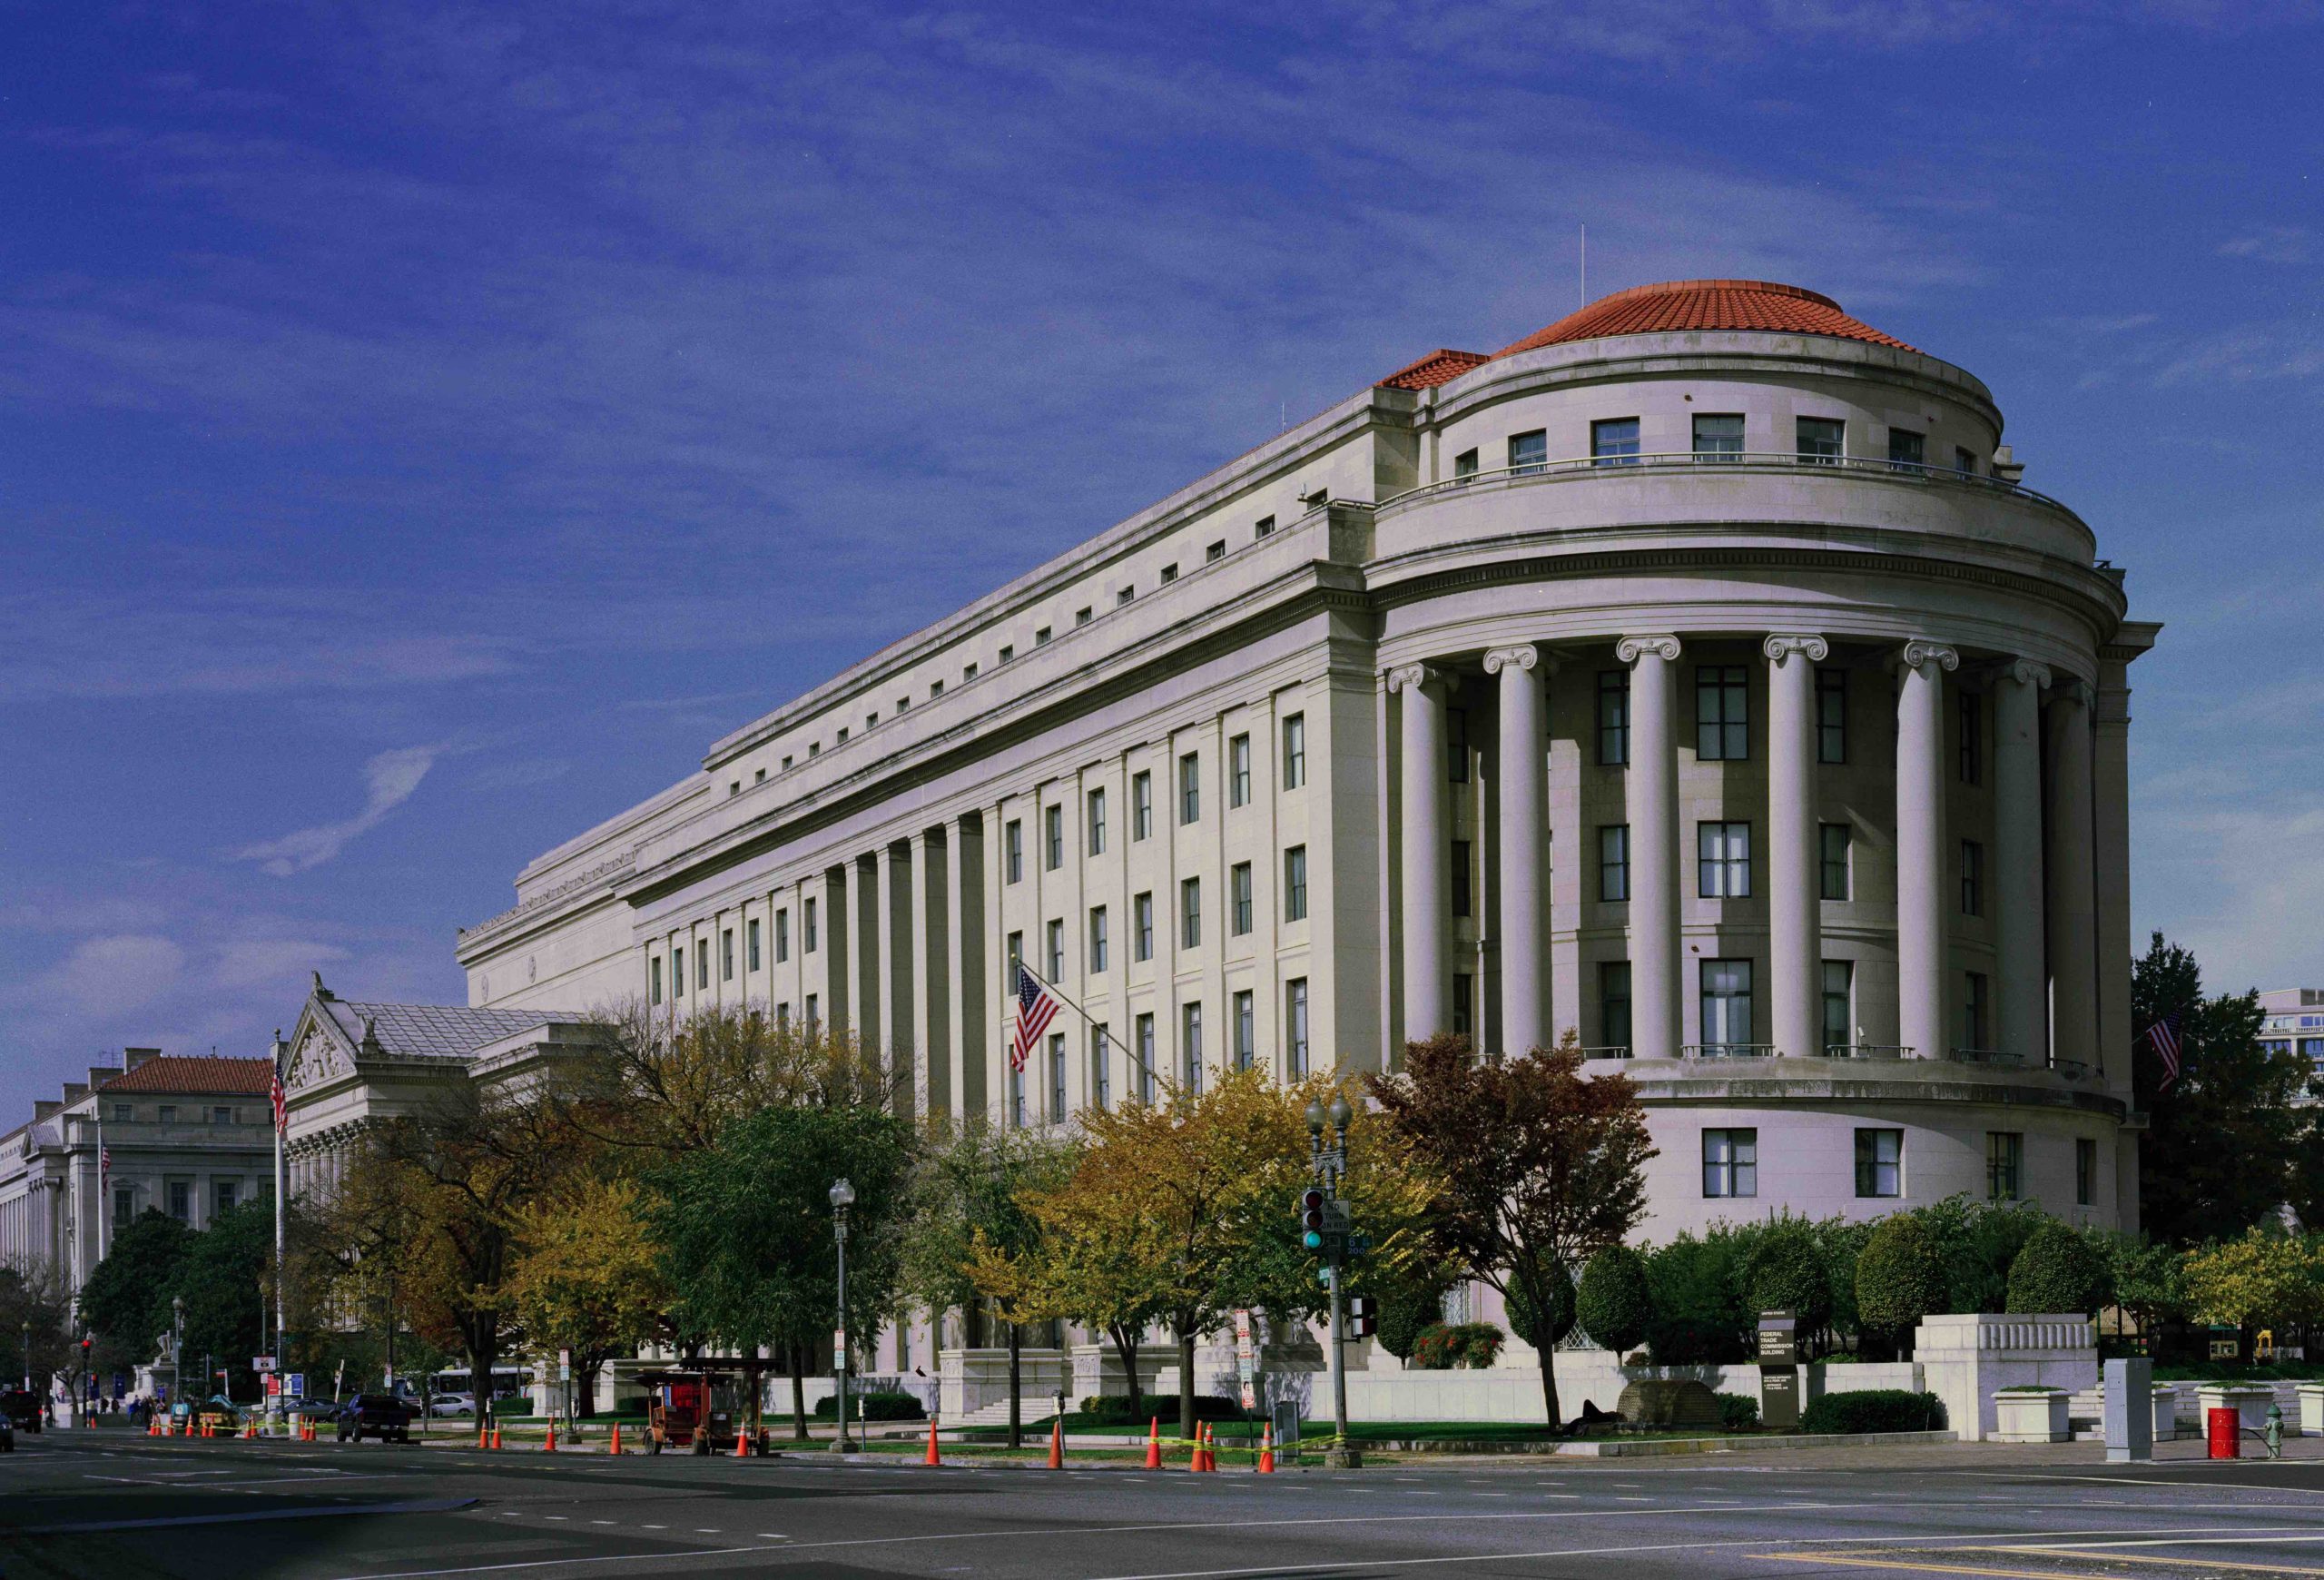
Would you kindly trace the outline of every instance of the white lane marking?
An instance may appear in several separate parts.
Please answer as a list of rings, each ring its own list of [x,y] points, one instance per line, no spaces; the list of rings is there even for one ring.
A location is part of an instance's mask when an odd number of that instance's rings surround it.
[[[2280,1527],[2283,1530],[2312,1533],[2297,1535],[2187,1536],[2052,1544],[2013,1544],[1995,1550],[2012,1552],[2039,1552],[2157,1546],[2305,1543],[2324,1541],[2324,1533],[2313,1533],[2311,1527]],[[2201,1560],[2189,1560],[2200,1566]]]

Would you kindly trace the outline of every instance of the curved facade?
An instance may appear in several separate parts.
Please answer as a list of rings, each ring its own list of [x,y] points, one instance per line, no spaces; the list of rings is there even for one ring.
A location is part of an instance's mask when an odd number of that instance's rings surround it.
[[[2130,1113],[2125,670],[2156,630],[2128,620],[2122,579],[2072,509],[2024,488],[1986,387],[1798,289],[1729,280],[1623,291],[1492,355],[1441,351],[720,742],[671,790],[542,856],[519,876],[517,907],[461,935],[473,1003],[510,1008],[645,998],[669,1012],[743,1000],[854,1032],[890,1050],[914,1107],[1035,1124],[1246,1059],[1283,1071],[1381,1065],[1407,1037],[1460,1029],[1491,1050],[1550,1044],[1566,1032],[1642,1085],[1657,1131],[1649,1235],[1778,1209],[1868,1215],[1961,1191],[2020,1195],[2086,1222],[2135,1224],[2137,1121]],[[1012,951],[1078,1003],[1021,1072],[1005,1052]]]

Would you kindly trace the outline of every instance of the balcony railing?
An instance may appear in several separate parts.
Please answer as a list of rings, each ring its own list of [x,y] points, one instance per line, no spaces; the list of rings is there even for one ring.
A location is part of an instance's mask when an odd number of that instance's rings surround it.
[[[1910,1045],[1888,1045],[1864,1043],[1835,1043],[1827,1045],[1824,1051],[1826,1057],[1840,1058],[1902,1060],[1913,1057],[1915,1050]]]
[[[1986,1049],[1955,1048],[1952,1052],[1952,1058],[1957,1062],[1973,1064],[1983,1064],[2010,1068],[2025,1067],[2026,1062],[2022,1053]]]
[[[1713,1042],[1681,1045],[1680,1058],[1699,1059],[1771,1058],[1777,1055],[1776,1045],[1768,1043],[1735,1042]]]
[[[1552,478],[1691,469],[1759,471],[1838,472],[1876,476],[1886,479],[1961,486],[2025,501],[2079,518],[2071,508],[2055,499],[1992,475],[1939,466],[1860,456],[1810,456],[1790,451],[1758,452],[1749,451],[1696,452],[1696,450],[1531,460],[1423,485],[1381,500],[1374,509],[1380,517],[1415,503],[1473,489],[1489,489]]]
[[[1630,1045],[1583,1046],[1579,1051],[1585,1059],[1629,1059],[1633,1056]]]

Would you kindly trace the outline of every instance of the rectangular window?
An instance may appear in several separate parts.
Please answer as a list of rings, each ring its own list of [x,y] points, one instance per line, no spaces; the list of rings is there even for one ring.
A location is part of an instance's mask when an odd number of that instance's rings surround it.
[[[1821,975],[1822,1032],[1824,1047],[1815,1052],[1827,1052],[1834,1049],[1851,1049],[1855,1043],[1852,1000],[1853,962],[1827,960],[1820,963]]]
[[[213,1220],[231,1212],[236,1205],[238,1193],[237,1181],[213,1181],[214,1200],[213,1205]]]
[[[1545,469],[1547,448],[1545,431],[1538,430],[1511,436],[1508,441],[1508,462],[1512,475],[1519,476],[1534,475]]]
[[[1978,785],[1982,778],[1983,739],[1982,695],[1963,690],[1958,696],[1958,776],[1963,784]]]
[[[1272,515],[1261,518],[1254,525],[1254,538],[1263,538],[1272,534],[1275,528],[1275,519]]]
[[[778,1002],[775,1006],[775,1023],[778,1033],[788,1033],[791,1022],[791,1005],[788,1000]]]
[[[1046,870],[1054,871],[1061,869],[1064,853],[1063,807],[1059,805],[1045,808],[1044,815]]]
[[[1753,1042],[1752,962],[1748,959],[1704,959],[1699,963],[1699,1007],[1701,1041],[1706,1056],[1722,1056],[1740,1052]]]
[[[1189,950],[1199,947],[1201,939],[1200,879],[1187,878],[1181,883],[1181,947]]]
[[[1023,874],[1023,832],[1020,819],[1010,819],[1004,825],[1004,882],[1012,884],[1020,881]]]
[[[1284,859],[1284,918],[1286,923],[1305,921],[1308,913],[1307,874],[1307,852],[1303,844],[1286,849]]]
[[[1855,1131],[1856,1194],[1860,1198],[1894,1198],[1901,1196],[1901,1158],[1904,1131],[1895,1129],[1857,1128]]]
[[[1048,1051],[1049,1097],[1049,1116],[1052,1122],[1062,1122],[1068,1116],[1066,1067],[1067,1061],[1066,1036],[1062,1033],[1052,1033],[1049,1038]]]
[[[1088,949],[1089,969],[1092,973],[1101,973],[1108,969],[1108,911],[1106,906],[1100,905],[1090,909],[1088,925]]]
[[[734,973],[734,931],[731,927],[721,930],[720,948],[721,981],[733,981]]]
[[[1229,744],[1229,806],[1239,808],[1249,804],[1252,795],[1252,766],[1250,737],[1246,733],[1231,737]]]
[[[119,1123],[132,1122],[133,1118],[133,1109],[132,1103],[116,1101],[111,1104],[111,1117],[113,1121]]]
[[[1012,992],[1019,982],[1018,968],[1024,958],[1023,950],[1023,933],[1021,930],[1009,932],[1006,943],[1008,963],[1005,979]]]
[[[1697,414],[1692,420],[1693,454],[1699,460],[1738,458],[1744,453],[1744,418],[1739,414]]]
[[[1092,1027],[1091,1057],[1089,1084],[1093,1104],[1099,1111],[1108,1110],[1111,1104],[1110,1072],[1112,1052],[1108,1029],[1104,1023]]]
[[[1472,1010],[1474,995],[1474,976],[1468,973],[1455,973],[1452,980],[1452,1032],[1457,1036],[1472,1037],[1474,1022]]]
[[[685,992],[685,970],[683,948],[673,947],[669,958],[673,998],[684,996]]]
[[[1178,760],[1178,780],[1180,805],[1180,821],[1182,825],[1192,825],[1199,819],[1200,812],[1199,764],[1197,754],[1185,754]]]
[[[1065,974],[1063,955],[1065,929],[1065,923],[1061,918],[1049,921],[1046,929],[1047,944],[1046,958],[1048,979],[1052,983],[1061,983]]]
[[[1613,903],[1628,901],[1629,854],[1629,825],[1600,825],[1599,832],[1599,859],[1601,901]]]
[[[217,1126],[228,1126],[233,1124],[233,1110],[229,1106],[212,1106],[210,1116],[212,1124]]]
[[[1696,670],[1697,755],[1699,761],[1739,761],[1748,757],[1748,671],[1741,666],[1700,665]]]
[[[1707,1198],[1756,1198],[1756,1166],[1757,1131],[1755,1128],[1738,1129],[1705,1129],[1701,1133],[1703,1195]]]
[[[970,662],[964,665],[962,674],[964,682],[973,680],[979,673],[980,669],[979,664],[975,662]]]
[[[116,1231],[128,1228],[133,1220],[135,1196],[133,1187],[115,1186],[112,1192],[113,1225]]]
[[[1816,678],[1817,718],[1817,759],[1820,764],[1841,765],[1847,762],[1847,678],[1846,670],[1829,667],[1818,667]]]
[[[1888,434],[1888,459],[1893,469],[1917,471],[1924,469],[1925,459],[1925,436],[1912,430],[1891,428]]]
[[[1086,799],[1086,836],[1088,854],[1092,856],[1102,855],[1108,847],[1108,811],[1106,788],[1098,787],[1087,792]]]
[[[1158,574],[1158,581],[1165,585],[1173,583],[1177,579],[1178,574],[1177,567],[1175,562],[1162,567]]]
[[[1294,714],[1285,717],[1282,726],[1283,758],[1283,789],[1295,790],[1302,787],[1305,782],[1306,754],[1304,714]]]
[[[1594,420],[1591,424],[1591,454],[1595,466],[1635,465],[1640,452],[1640,421],[1634,418]]]
[[[1451,884],[1452,913],[1456,919],[1473,916],[1472,845],[1471,841],[1454,840],[1451,846]]]
[[[649,959],[649,1003],[658,1005],[663,1002],[663,979],[662,962],[658,953]]]
[[[1035,633],[1034,641],[1036,647],[1049,645],[1052,638],[1052,628],[1049,627],[1038,627]]]
[[[761,922],[754,918],[746,923],[746,971],[754,973],[762,969]]]
[[[1630,672],[1626,669],[1599,671],[1597,681],[1597,716],[1598,761],[1601,765],[1617,766],[1628,765],[1630,755]]]
[[[809,993],[804,997],[804,1023],[807,1035],[812,1038],[817,1034],[821,1026],[820,1011],[820,994]]]
[[[1470,781],[1472,755],[1467,732],[1467,716],[1464,709],[1449,707],[1446,711],[1446,734],[1448,755],[1448,771],[1451,782],[1464,785]]]
[[[1702,822],[1698,824],[1699,898],[1748,898],[1750,894],[1750,824],[1742,822]]]
[[[1133,601],[1135,597],[1135,586],[1125,586],[1118,590],[1117,597],[1117,607],[1124,607]]]
[[[1004,645],[1000,649],[998,656],[998,663],[1005,665],[1012,661],[1015,655],[1015,649],[1013,645]]]
[[[931,680],[930,686],[930,696],[931,699],[941,696],[944,692],[945,683],[941,678]]]
[[[1973,452],[1965,447],[1956,446],[1954,452],[1955,471],[1965,476],[1974,477],[1977,473],[1976,459]]]
[[[2097,1146],[2095,1140],[2088,1138],[2076,1138],[2075,1144],[2076,1205],[2083,1207],[2093,1206],[2096,1184]]]
[[[1477,449],[1472,449],[1459,453],[1454,459],[1454,473],[1453,479],[1455,486],[1464,486],[1478,475],[1480,469],[1480,455]]]
[[[1627,1054],[1632,1036],[1631,967],[1627,961],[1600,963],[1599,973],[1600,1034],[1604,1047]]]
[[[1148,892],[1137,894],[1133,902],[1133,960],[1138,962],[1151,961],[1154,949],[1154,905],[1152,894]]]
[[[709,940],[698,938],[695,942],[695,973],[694,985],[697,992],[705,991],[709,984]]]
[[[1214,563],[1223,559],[1226,551],[1226,546],[1224,540],[1217,540],[1207,546],[1206,552],[1206,563]]]
[[[1141,771],[1132,776],[1132,838],[1134,842],[1145,840],[1151,835],[1153,821],[1152,777],[1150,772]]]
[[[1012,1065],[1009,1079],[1009,1094],[1010,1123],[1012,1128],[1024,1129],[1029,1121],[1026,1091],[1026,1070],[1020,1065]]]
[[[790,950],[789,908],[777,909],[774,920],[774,958],[778,964],[788,961]]]
[[[2023,1184],[2024,1133],[1994,1131],[1987,1134],[1988,1199],[1995,1200],[2015,1200],[2021,1199]]]
[[[1290,980],[1286,984],[1287,1059],[1286,1076],[1295,1080],[1305,1078],[1309,1071],[1309,1001],[1307,978]]]
[[[1134,1027],[1136,1044],[1137,1101],[1151,1106],[1155,1097],[1157,1044],[1155,1017],[1152,1013],[1141,1013],[1136,1017]]]
[[[1981,1051],[1991,1050],[1989,1008],[1989,978],[1983,973],[1968,972],[1964,973],[1964,1021],[1962,1028],[1966,1047]]]
[[[191,1224],[192,1191],[191,1183],[186,1181],[170,1181],[167,1186],[168,1215],[181,1224]]]
[[[1203,1088],[1202,1006],[1198,1001],[1182,1006],[1182,1078],[1189,1093],[1199,1094]]]
[[[1837,464],[1844,455],[1845,425],[1842,420],[1803,417],[1796,422],[1797,453],[1799,459],[1813,464]]]
[[[1983,915],[1984,848],[1980,842],[1965,840],[1961,844],[1961,907],[1963,914],[1974,917]]]
[[[850,737],[850,729],[845,726],[842,726],[837,729],[835,736],[835,744],[845,744]]]
[[[1246,935],[1252,932],[1254,922],[1254,878],[1252,863],[1235,864],[1230,870],[1230,929],[1234,936]]]
[[[1819,825],[1819,894],[1822,900],[1845,902],[1851,897],[1851,879],[1852,826],[1845,824],[1825,824]]]
[[[1090,624],[1094,617],[1094,609],[1089,607],[1084,607],[1076,611],[1075,623],[1077,628]]]
[[[1239,1070],[1249,1070],[1255,1062],[1256,1027],[1255,993],[1246,990],[1235,992],[1232,1002],[1234,1047],[1233,1053],[1235,1067]]]

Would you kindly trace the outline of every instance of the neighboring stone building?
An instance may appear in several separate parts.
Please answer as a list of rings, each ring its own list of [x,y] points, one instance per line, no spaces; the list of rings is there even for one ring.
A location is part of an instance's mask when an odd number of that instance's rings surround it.
[[[2272,1051],[2295,1052],[2310,1065],[2312,1077],[2324,1078],[2324,989],[2296,988],[2263,991],[2259,996],[2262,1012],[2261,1041]]]
[[[87,1081],[67,1084],[59,1101],[38,1101],[33,1121],[0,1138],[0,1260],[53,1265],[65,1277],[76,1299],[117,1229],[147,1209],[162,1211],[194,1229],[205,1229],[221,1211],[271,1193],[271,1065],[265,1058],[164,1055],[150,1048],[125,1049],[125,1067],[92,1068]]]
[[[2127,671],[2159,627],[2129,620],[2123,577],[2067,505],[2025,489],[1986,386],[1794,286],[1710,280],[1620,291],[1493,354],[1439,351],[718,741],[668,790],[546,853],[517,875],[516,908],[462,933],[458,951],[478,1009],[753,1003],[891,1049],[915,1109],[1038,1124],[1233,1062],[1283,1073],[1389,1066],[1404,1039],[1448,1029],[1514,1051],[1576,1032],[1599,1062],[1640,1081],[1658,1141],[1649,1235],[1779,1210],[1868,1216],[1961,1192],[2028,1198],[2095,1225],[2136,1225],[2138,1122],[2130,1111]],[[1059,983],[1095,1024],[1064,1016],[1022,1074],[1005,1057],[1012,955]]]

